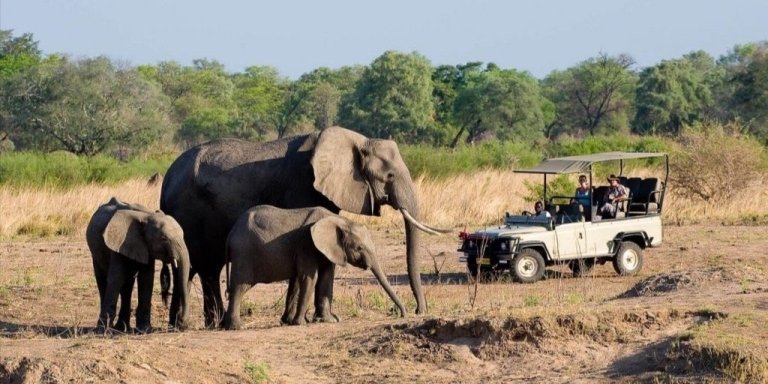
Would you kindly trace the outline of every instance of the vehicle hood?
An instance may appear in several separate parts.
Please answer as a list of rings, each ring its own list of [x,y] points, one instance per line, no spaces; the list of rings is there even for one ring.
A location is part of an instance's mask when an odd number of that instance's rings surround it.
[[[470,234],[469,237],[482,237],[494,239],[496,238],[513,236],[525,234],[545,232],[548,230],[541,226],[522,225],[518,226],[514,225],[509,226],[506,226],[493,228],[489,228],[478,230]]]

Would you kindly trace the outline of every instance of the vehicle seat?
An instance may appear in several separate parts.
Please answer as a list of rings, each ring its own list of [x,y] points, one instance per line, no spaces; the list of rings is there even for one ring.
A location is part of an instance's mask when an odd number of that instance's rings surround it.
[[[560,209],[560,206],[556,204],[548,204],[545,208],[550,214],[553,219],[555,219]]]
[[[632,200],[629,209],[631,215],[635,215],[651,213],[658,213],[662,197],[663,183],[658,180],[658,178],[646,178],[641,181],[639,187],[638,192]]]
[[[563,224],[568,223],[581,222],[585,221],[583,213],[583,205],[576,203],[572,204],[565,204],[560,207],[556,221],[557,224]]]
[[[600,186],[595,188],[593,192],[593,198],[592,205],[595,205],[599,207],[603,204],[604,199],[610,187],[606,186]]]
[[[632,201],[636,197],[637,197],[640,191],[642,182],[642,178],[638,177],[633,177],[627,179],[625,184],[622,184],[629,189],[629,197]]]

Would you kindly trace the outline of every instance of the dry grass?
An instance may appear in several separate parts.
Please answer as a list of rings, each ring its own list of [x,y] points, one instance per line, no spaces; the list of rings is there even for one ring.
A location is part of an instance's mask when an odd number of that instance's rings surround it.
[[[147,186],[147,180],[137,179],[115,186],[89,185],[63,191],[50,189],[32,189],[13,187],[0,187],[0,237],[5,238],[19,236],[42,237],[55,235],[72,236],[84,236],[86,224],[98,206],[108,201],[114,195],[125,201],[139,203],[151,208],[159,208],[160,186]]]
[[[64,191],[0,187],[0,238],[23,236],[37,237],[60,236],[81,236],[93,211],[112,196],[116,196],[125,201],[140,203],[151,208],[159,208],[160,185],[148,186],[146,180],[138,179],[115,186],[88,185]],[[458,228],[497,224],[502,221],[504,211],[517,212],[531,208],[524,198],[530,194],[524,182],[541,183],[541,176],[517,174],[510,171],[489,170],[440,180],[420,176],[415,182],[420,198],[423,221],[437,227]],[[714,204],[690,200],[675,193],[675,186],[671,184],[665,203],[664,217],[669,224],[695,223],[704,220],[719,220],[725,223],[749,224],[753,222],[759,224],[768,219],[765,215],[768,210],[768,191],[759,185],[745,189],[741,195],[724,203]],[[402,227],[402,218],[399,213],[391,209],[383,209],[381,218],[369,218],[355,215],[359,221],[378,228],[397,229]],[[646,176],[652,173],[647,170],[635,170],[630,174]]]

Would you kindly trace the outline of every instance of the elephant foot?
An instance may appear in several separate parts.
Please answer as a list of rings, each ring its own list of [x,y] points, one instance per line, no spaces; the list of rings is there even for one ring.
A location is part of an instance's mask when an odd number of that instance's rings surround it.
[[[299,317],[295,318],[288,323],[288,325],[305,325],[307,324],[307,320],[303,317]]]
[[[96,332],[102,334],[111,334],[113,330],[121,330],[115,328],[115,324],[112,322],[113,318],[109,316],[100,316],[97,322],[96,328]]]
[[[130,325],[128,321],[118,319],[118,320],[111,328],[114,330],[124,333],[130,333],[131,329]]]
[[[240,330],[241,328],[241,323],[239,319],[233,319],[228,316],[225,315],[225,317],[221,324],[221,328],[228,330]]]
[[[180,331],[184,331],[188,329],[188,326],[186,322],[178,321],[174,324],[175,323],[169,323],[169,328],[170,326],[171,330]]]
[[[95,331],[97,334],[101,334],[105,335],[109,333],[111,328],[107,326],[100,321],[98,321],[96,326]]]
[[[280,324],[283,325],[291,325],[292,323],[292,319],[296,316],[292,315],[283,315],[280,320]]]
[[[335,314],[329,313],[330,314],[319,315],[315,315],[312,320],[312,322],[327,323],[336,323],[340,322],[340,319]]]
[[[178,331],[183,331],[189,328],[189,323],[188,316],[171,316],[168,323],[171,328]]]
[[[148,324],[144,324],[138,325],[137,323],[136,332],[136,333],[143,334],[147,334],[152,332],[153,330],[153,328]]]

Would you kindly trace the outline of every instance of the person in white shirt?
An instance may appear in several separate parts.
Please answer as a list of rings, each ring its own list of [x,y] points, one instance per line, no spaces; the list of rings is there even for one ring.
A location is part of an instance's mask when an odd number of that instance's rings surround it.
[[[543,204],[541,201],[537,201],[534,206],[534,210],[535,210],[534,216],[551,218],[551,214],[547,211],[543,209]]]

